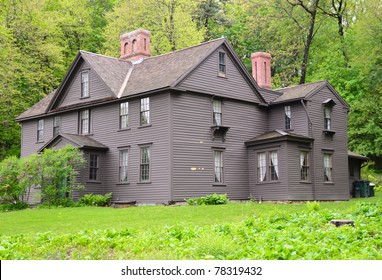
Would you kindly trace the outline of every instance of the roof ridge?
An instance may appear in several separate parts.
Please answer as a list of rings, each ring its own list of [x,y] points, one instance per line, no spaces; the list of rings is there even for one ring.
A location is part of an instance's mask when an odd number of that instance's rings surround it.
[[[84,53],[92,55],[100,56],[106,58],[120,61],[129,63],[130,65],[131,63],[131,61],[124,59],[114,57],[101,54],[91,52],[83,50],[79,50],[79,51],[82,55]]]
[[[317,84],[325,82],[327,82],[327,80],[319,80],[321,81],[312,82],[296,85],[286,87],[282,88],[272,89],[274,91],[281,91],[281,90],[294,88],[301,87],[307,85]]]

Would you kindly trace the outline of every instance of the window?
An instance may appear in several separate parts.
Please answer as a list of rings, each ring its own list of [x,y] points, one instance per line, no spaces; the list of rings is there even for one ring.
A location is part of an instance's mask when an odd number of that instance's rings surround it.
[[[120,150],[120,154],[119,173],[119,180],[121,183],[125,183],[128,182],[128,149],[123,149],[125,150]]]
[[[220,100],[213,100],[213,125],[216,126],[221,126],[222,124],[222,101]]]
[[[333,169],[332,166],[332,154],[324,154],[324,182],[331,182],[333,181],[332,174]]]
[[[140,119],[140,124],[141,126],[145,125],[150,124],[150,106],[149,97],[147,97],[141,99]]]
[[[60,132],[61,118],[60,116],[55,116],[53,120],[53,137],[57,136]]]
[[[81,98],[89,97],[89,77],[88,72],[83,72],[81,75]]]
[[[271,151],[269,154],[270,160],[269,160],[270,178],[271,181],[277,181],[279,176],[278,163],[278,155],[277,151]]]
[[[140,181],[142,182],[146,182],[150,181],[150,147],[141,147],[140,152],[141,150],[140,157]]]
[[[219,183],[223,183],[223,151],[216,151],[215,149],[214,154],[214,168],[215,178],[215,182]]]
[[[331,119],[332,107],[330,106],[325,106],[324,109],[324,129],[327,130],[331,130]]]
[[[224,76],[225,76],[226,72],[225,54],[226,53],[220,52],[219,52],[219,72],[218,70],[219,75]]]
[[[37,142],[42,142],[44,138],[43,132],[44,130],[44,121],[45,120],[41,119],[38,121],[37,128]]]
[[[89,167],[89,180],[93,180],[98,181],[99,179],[99,156],[94,154],[90,154]]]
[[[300,180],[303,181],[309,181],[309,169],[308,152],[306,151],[300,151]]]
[[[125,102],[120,104],[120,129],[123,129],[128,128],[128,102]]]
[[[80,113],[80,126],[79,130],[80,134],[89,134],[90,132],[90,113],[88,109],[84,110],[83,109]]]
[[[284,107],[285,115],[285,129],[289,130],[290,128],[291,130],[291,110],[290,106],[286,106]]]
[[[258,172],[258,180],[259,182],[263,182],[266,181],[266,153],[264,152],[258,154],[258,168],[257,166]]]

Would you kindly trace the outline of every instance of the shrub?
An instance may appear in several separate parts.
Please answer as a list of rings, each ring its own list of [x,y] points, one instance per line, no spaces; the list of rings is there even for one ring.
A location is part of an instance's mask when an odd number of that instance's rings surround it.
[[[20,186],[19,182],[20,176],[20,161],[16,156],[12,156],[7,158],[0,163],[0,201],[3,203],[10,204],[19,203],[20,199],[24,192],[24,189]]]
[[[227,194],[216,194],[215,192],[215,194],[204,196],[206,197],[193,198],[185,199],[185,200],[188,204],[189,205],[216,205],[227,204],[229,201],[228,197],[227,199]]]
[[[111,202],[112,193],[108,193],[104,195],[101,195],[87,194],[82,197],[80,201],[83,204],[89,206],[108,206],[112,203]]]
[[[29,206],[28,204],[24,202],[18,201],[18,202],[10,204],[0,204],[0,211],[5,211],[22,210],[28,208]]]
[[[307,208],[311,211],[316,211],[320,210],[320,203],[316,201],[310,202],[308,201],[306,204]]]

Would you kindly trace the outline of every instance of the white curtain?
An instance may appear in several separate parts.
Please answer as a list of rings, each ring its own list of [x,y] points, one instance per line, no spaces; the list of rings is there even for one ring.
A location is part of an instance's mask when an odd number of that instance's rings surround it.
[[[271,167],[272,165],[275,171],[275,173],[278,179],[279,176],[278,169],[278,156],[277,151],[272,151],[271,154]]]
[[[258,156],[258,169],[259,181],[262,182],[266,180],[266,154],[264,153],[259,153]]]

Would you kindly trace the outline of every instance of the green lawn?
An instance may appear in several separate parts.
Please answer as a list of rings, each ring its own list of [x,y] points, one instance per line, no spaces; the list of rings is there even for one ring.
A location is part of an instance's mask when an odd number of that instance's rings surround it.
[[[321,202],[318,210],[304,203],[298,204],[242,203],[234,202],[227,205],[211,206],[148,206],[117,209],[91,207],[44,209],[29,209],[20,211],[0,213],[0,259],[158,259],[236,259],[249,258],[274,259],[381,259],[382,237],[382,192],[376,192],[376,197],[339,202]],[[332,218],[353,219],[357,223],[355,227],[336,228],[328,223]]]

